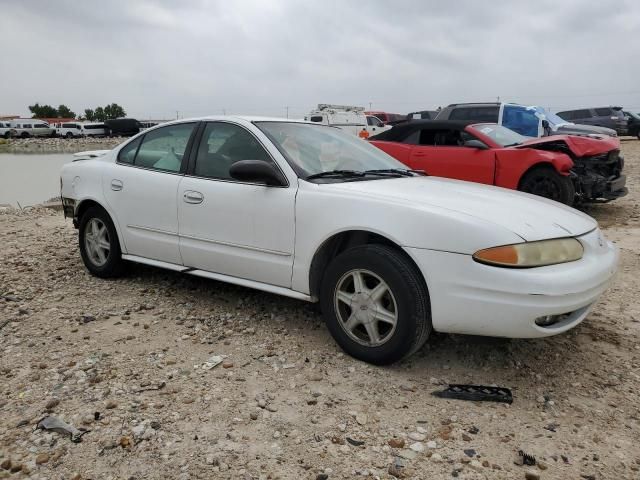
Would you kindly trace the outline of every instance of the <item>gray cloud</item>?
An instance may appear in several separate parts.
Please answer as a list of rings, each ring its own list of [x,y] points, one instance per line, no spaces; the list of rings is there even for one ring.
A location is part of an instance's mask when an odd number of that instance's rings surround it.
[[[595,2],[539,0],[535,2],[508,1],[480,2],[398,1],[378,0],[305,2],[293,1],[138,1],[114,0],[109,2],[28,0],[20,2],[3,2],[0,29],[5,46],[0,63],[0,114],[26,114],[29,103],[66,104],[76,111],[114,101],[124,106],[131,115],[141,118],[172,118],[178,110],[183,117],[226,112],[283,116],[287,105],[292,116],[300,116],[318,102],[348,103],[403,113],[459,101],[488,101],[496,98],[543,105],[558,109],[578,106],[622,104],[640,111],[640,65],[635,61],[640,55],[640,5],[637,1]]]

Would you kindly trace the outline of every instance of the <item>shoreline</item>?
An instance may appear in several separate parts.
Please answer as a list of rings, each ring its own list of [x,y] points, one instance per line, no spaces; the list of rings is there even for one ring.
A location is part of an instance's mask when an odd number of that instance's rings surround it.
[[[13,138],[6,141],[6,143],[0,143],[0,153],[27,154],[66,153],[75,153],[87,150],[111,149],[125,141],[129,137],[85,137],[68,139],[57,137],[37,138],[31,137],[26,139],[18,138]]]

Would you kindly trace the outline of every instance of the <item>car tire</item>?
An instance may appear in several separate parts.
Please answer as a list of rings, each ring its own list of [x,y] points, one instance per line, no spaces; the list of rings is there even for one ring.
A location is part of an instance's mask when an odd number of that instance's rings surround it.
[[[8,131],[4,133],[4,137],[5,139],[9,139],[11,138],[11,134],[10,131]]]
[[[432,329],[429,295],[424,279],[418,269],[401,251],[384,245],[370,244],[351,248],[336,256],[327,267],[320,287],[320,302],[326,324],[335,340],[345,352],[357,359],[377,365],[391,364],[414,353],[424,345]]]
[[[117,277],[123,274],[125,269],[125,263],[121,256],[121,250],[116,230],[107,212],[99,207],[90,207],[82,216],[79,223],[79,244],[81,256],[86,267],[93,275],[103,278],[110,278]]]
[[[70,139],[74,136],[73,135],[71,132],[67,132],[65,135],[65,138]]]
[[[22,132],[20,136],[22,137],[20,138],[27,138],[31,135],[27,132]]]
[[[567,176],[561,175],[551,167],[537,167],[526,173],[521,180],[519,190],[528,193],[557,201],[570,206],[573,205],[575,197],[575,188],[571,179]]]

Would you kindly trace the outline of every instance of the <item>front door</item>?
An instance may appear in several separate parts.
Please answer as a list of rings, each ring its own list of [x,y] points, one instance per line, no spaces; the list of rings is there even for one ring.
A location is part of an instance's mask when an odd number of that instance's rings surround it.
[[[109,206],[115,213],[125,248],[128,254],[176,264],[182,264],[179,250],[177,204],[178,187],[184,171],[183,162],[197,123],[182,123],[153,130],[124,146],[119,152],[117,162],[110,163],[103,176],[103,190]]]
[[[260,160],[275,162],[252,133],[237,124],[222,122],[209,122],[204,129],[195,157],[195,163],[192,170],[180,183],[178,195],[178,212],[181,255],[185,266],[231,276],[289,288],[291,284],[295,227],[294,223],[295,199],[297,185],[277,187],[235,181],[229,174],[230,165],[240,160]]]
[[[437,130],[425,129],[420,132],[419,143],[412,148],[409,159],[410,168],[424,170],[428,175],[463,180],[492,185],[494,181],[495,161],[495,154],[493,150],[489,149],[484,150],[476,148],[463,146],[465,139],[474,139],[467,132],[456,130],[441,129]]]

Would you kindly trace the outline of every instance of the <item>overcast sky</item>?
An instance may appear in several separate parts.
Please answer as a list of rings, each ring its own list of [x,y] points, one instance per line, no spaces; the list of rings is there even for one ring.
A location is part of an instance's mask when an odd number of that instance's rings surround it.
[[[505,100],[551,107],[554,111],[571,107],[620,104],[640,112],[640,0],[599,1],[565,0],[505,1],[337,0],[307,1],[227,0],[221,1],[81,0],[0,0],[0,29],[3,47],[0,57],[0,114],[26,114],[31,103],[65,104],[78,113],[87,108],[117,102],[136,118],[173,118],[225,113],[284,116],[288,105],[290,117],[300,117],[318,103],[342,103],[398,113],[427,109],[454,102]]]

